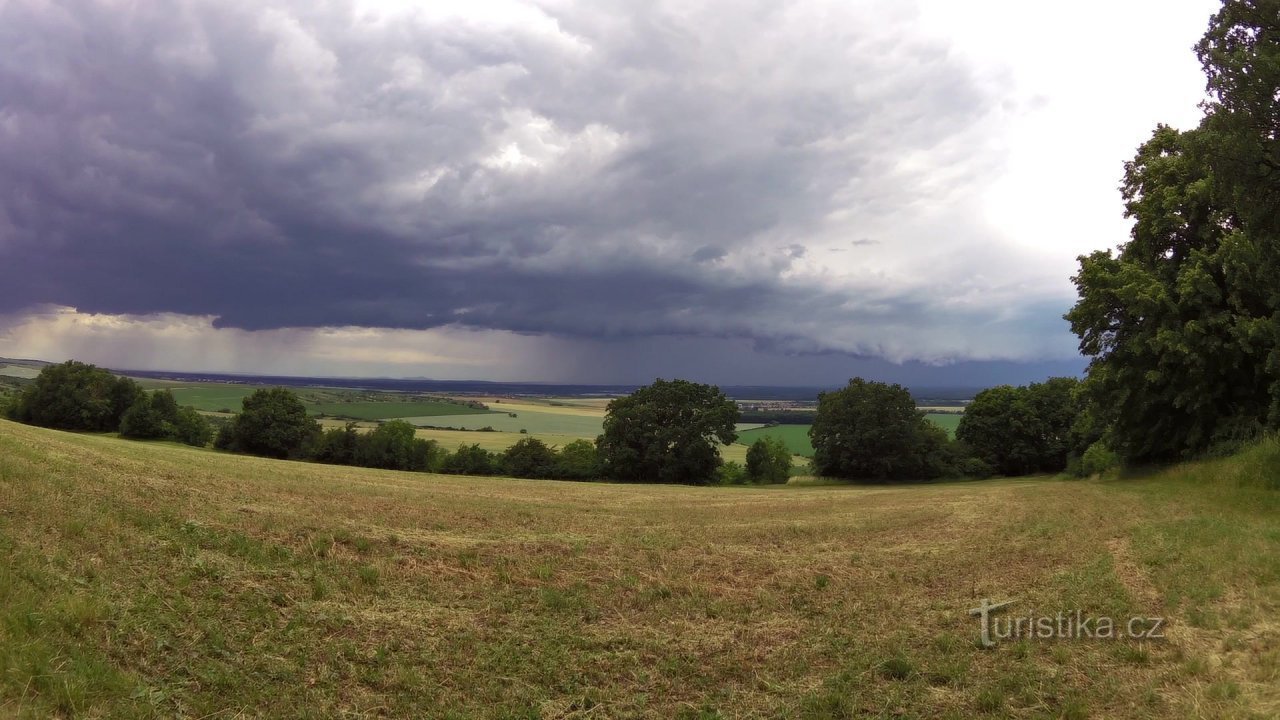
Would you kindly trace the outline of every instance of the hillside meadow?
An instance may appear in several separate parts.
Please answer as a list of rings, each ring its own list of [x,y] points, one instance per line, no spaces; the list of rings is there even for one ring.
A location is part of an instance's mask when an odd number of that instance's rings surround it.
[[[0,692],[0,715],[18,717],[685,717],[689,718],[970,717],[1274,717],[1279,711],[1280,492],[1262,489],[1280,461],[1274,442],[1232,458],[1119,481],[1022,480],[885,487],[696,488],[450,477],[282,462],[101,435],[75,435],[0,421]],[[971,609],[983,598],[1015,599],[1020,612],[1166,616],[1166,641],[1023,640],[981,650]]]

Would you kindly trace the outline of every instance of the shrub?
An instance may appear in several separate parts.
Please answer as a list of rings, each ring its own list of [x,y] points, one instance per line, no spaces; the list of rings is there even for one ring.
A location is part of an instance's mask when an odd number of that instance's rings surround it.
[[[538,438],[522,438],[504,452],[502,459],[502,467],[505,473],[513,477],[526,478],[548,478],[555,474],[557,462],[556,453]]]
[[[746,458],[746,476],[751,482],[771,484],[788,482],[791,466],[791,452],[781,440],[771,437],[761,437],[754,442],[748,450]]]
[[[498,467],[498,458],[492,453],[483,449],[477,444],[472,445],[460,445],[455,452],[444,457],[440,467],[441,472],[451,474],[474,475],[495,475]]]
[[[740,485],[745,484],[748,480],[748,474],[741,464],[734,461],[729,461],[722,464],[717,468],[716,475],[716,480],[719,485]]]
[[[560,450],[556,458],[555,477],[564,479],[579,480],[589,480],[599,477],[599,463],[597,450],[593,443],[583,438],[569,443]]]

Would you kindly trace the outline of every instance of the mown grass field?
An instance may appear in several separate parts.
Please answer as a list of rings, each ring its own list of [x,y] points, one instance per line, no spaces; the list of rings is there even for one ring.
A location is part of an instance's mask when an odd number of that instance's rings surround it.
[[[1022,480],[893,487],[687,488],[444,477],[274,461],[0,423],[0,717],[337,717],[1038,718],[1275,717],[1280,711],[1280,492],[1260,489],[1280,464],[1280,447],[1273,443],[1234,458],[1121,481]],[[980,650],[970,609],[982,598],[1016,599],[1019,612],[1166,615],[1169,639],[1162,641],[1021,641]]]

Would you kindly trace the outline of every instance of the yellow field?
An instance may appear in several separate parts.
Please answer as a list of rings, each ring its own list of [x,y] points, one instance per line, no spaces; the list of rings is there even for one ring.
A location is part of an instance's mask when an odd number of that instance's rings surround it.
[[[1280,504],[1276,492],[1254,489],[1252,472],[1280,457],[1274,445],[1237,459],[1124,482],[1034,480],[859,488],[691,488],[449,477],[283,462],[0,423],[0,717],[716,717],[773,718],[888,717],[1275,717],[1279,711]],[[1096,615],[1168,616],[1167,641],[1023,640],[981,650],[971,609],[983,598],[1016,599],[1019,613],[1080,609]]]

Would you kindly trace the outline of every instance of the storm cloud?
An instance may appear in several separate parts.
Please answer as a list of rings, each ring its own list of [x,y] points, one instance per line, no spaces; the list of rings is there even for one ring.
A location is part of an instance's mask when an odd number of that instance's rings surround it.
[[[569,339],[720,338],[774,353],[839,353],[904,362],[1063,359],[1074,353],[1060,316],[1069,304],[1060,267],[1054,281],[973,208],[977,188],[1005,162],[1001,132],[1013,108],[1001,91],[1008,78],[967,63],[942,39],[914,30],[919,14],[910,4],[737,2],[732,4],[573,2],[364,3],[358,2],[17,2],[0,3],[0,273],[0,315],[53,304],[91,314],[209,316],[214,327],[253,331],[292,328],[486,329]]]

